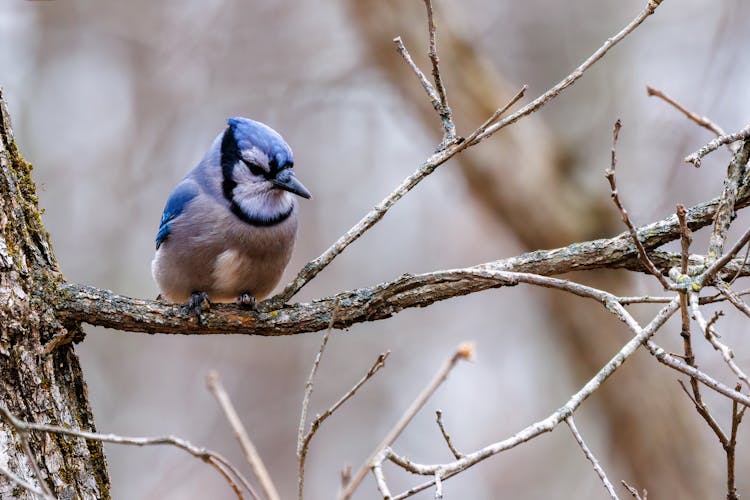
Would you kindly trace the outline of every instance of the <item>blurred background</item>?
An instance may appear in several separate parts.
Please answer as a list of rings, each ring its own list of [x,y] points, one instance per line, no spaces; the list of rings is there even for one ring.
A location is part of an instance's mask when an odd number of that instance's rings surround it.
[[[424,160],[440,141],[440,126],[420,86],[391,45],[397,34],[427,72],[425,8],[420,0],[257,1],[105,2],[59,1],[4,1],[0,6],[0,74],[21,150],[33,164],[46,223],[66,279],[151,299],[158,293],[149,273],[157,224],[169,191],[199,160],[229,116],[243,115],[268,123],[285,137],[295,151],[297,175],[316,196],[302,203],[299,241],[283,282],[332,243]],[[745,25],[750,5],[741,1],[667,0],[649,20],[565,93],[532,116],[440,168],[295,297],[303,301],[413,273],[470,265],[622,231],[604,179],[615,118],[622,117],[618,177],[621,196],[637,224],[669,216],[676,203],[693,204],[719,194],[729,154],[720,149],[696,171],[680,161],[712,136],[645,92],[648,83],[732,132],[748,123],[750,72],[744,62],[750,34]],[[393,351],[385,368],[324,425],[313,441],[307,467],[307,499],[334,498],[343,464],[358,467],[454,348],[463,340],[477,341],[477,361],[460,364],[395,445],[396,450],[424,464],[451,460],[433,419],[438,407],[458,449],[470,451],[504,438],[555,410],[614,354],[630,335],[592,302],[521,286],[462,297],[334,334],[320,368],[310,413],[323,411],[359,378],[382,350]],[[87,327],[87,337],[78,347],[98,430],[128,435],[175,434],[222,453],[244,467],[242,454],[204,381],[208,370],[217,369],[284,498],[296,496],[296,433],[305,380],[322,336],[318,333],[279,338],[240,336],[152,336]],[[527,82],[527,102],[560,80],[643,9],[646,0],[507,1],[435,0],[442,69],[460,133],[466,135]],[[715,498],[725,494],[725,456],[718,442],[678,387],[676,375],[642,352],[629,361],[577,412],[577,425],[615,483],[623,479],[659,498]],[[565,427],[484,462],[444,484],[446,498],[599,498],[605,491]],[[231,491],[213,469],[176,449],[106,446],[114,497],[121,499],[233,498]],[[616,272],[598,272],[570,277],[626,295],[660,293],[655,279]],[[748,325],[725,307],[728,316],[718,323],[725,342],[735,348],[739,366],[750,367]],[[696,340],[699,365],[726,382],[733,383],[719,356]],[[389,466],[385,471],[394,492],[422,481]],[[725,428],[729,423],[730,404],[705,390],[704,396]],[[678,326],[673,320],[656,338],[667,349],[680,350]],[[750,466],[746,428],[740,433],[738,472]],[[355,498],[377,498],[374,482],[368,477]],[[656,309],[650,306],[632,306],[639,320],[648,321]],[[740,492],[750,492],[750,475],[738,474]],[[747,227],[749,217],[740,213],[732,235]],[[698,233],[693,251],[704,252],[706,236]]]

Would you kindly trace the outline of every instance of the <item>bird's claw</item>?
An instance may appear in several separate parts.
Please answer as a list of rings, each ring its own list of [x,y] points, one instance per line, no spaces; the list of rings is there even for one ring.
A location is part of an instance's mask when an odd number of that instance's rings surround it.
[[[239,305],[245,307],[255,310],[257,301],[254,296],[249,293],[245,292],[238,296],[237,301]]]
[[[204,292],[193,292],[191,295],[187,305],[189,311],[193,313],[197,319],[200,324],[201,322],[201,316],[204,309],[210,309],[211,305],[210,303],[208,294]]]

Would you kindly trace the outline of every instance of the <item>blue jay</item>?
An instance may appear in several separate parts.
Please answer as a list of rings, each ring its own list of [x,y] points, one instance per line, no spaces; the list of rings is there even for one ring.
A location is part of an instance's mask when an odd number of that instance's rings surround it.
[[[297,201],[294,195],[309,199],[312,195],[296,178],[293,171],[293,157],[291,149],[279,134],[265,124],[241,117],[228,119],[228,126],[215,140],[202,160],[176,187],[167,201],[156,237],[156,252],[152,264],[152,274],[164,299],[175,302],[187,302],[189,308],[200,318],[203,302],[238,302],[251,306],[268,295],[277,284],[291,256],[297,229]]]

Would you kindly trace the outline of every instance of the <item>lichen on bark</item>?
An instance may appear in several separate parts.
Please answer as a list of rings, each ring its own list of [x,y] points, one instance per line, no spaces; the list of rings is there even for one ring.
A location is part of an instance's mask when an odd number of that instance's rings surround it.
[[[44,349],[52,339],[71,339],[80,334],[80,323],[61,325],[45,296],[63,280],[42,220],[35,185],[31,176],[32,166],[22,156],[15,143],[8,112],[0,89],[0,225],[0,383],[2,404],[21,420],[51,424],[86,430],[95,430],[85,382],[72,342],[58,343],[54,349]],[[108,498],[110,488],[106,461],[100,443],[58,435],[35,434],[28,437],[43,479],[56,497],[63,498]],[[39,484],[23,451],[16,430],[6,422],[0,420],[0,463],[31,484]],[[0,498],[30,498],[30,493],[19,491],[17,486],[0,475]]]

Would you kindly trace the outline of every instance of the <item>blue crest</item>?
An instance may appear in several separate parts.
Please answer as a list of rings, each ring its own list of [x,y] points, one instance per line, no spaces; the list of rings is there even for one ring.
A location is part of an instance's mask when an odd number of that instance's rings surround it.
[[[269,166],[272,172],[274,172],[284,168],[293,166],[293,155],[290,147],[276,131],[262,123],[242,117],[236,117],[226,120],[232,131],[239,150],[250,149],[254,147],[262,151],[269,159]]]

